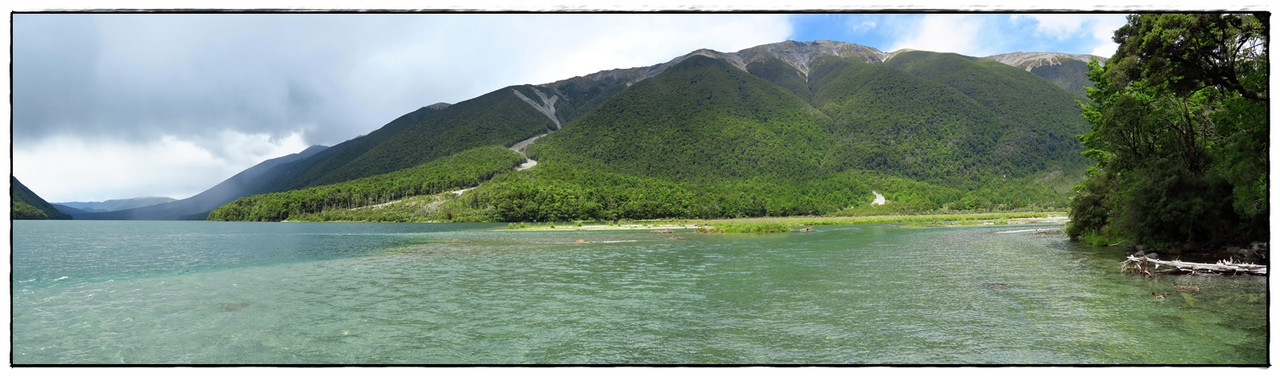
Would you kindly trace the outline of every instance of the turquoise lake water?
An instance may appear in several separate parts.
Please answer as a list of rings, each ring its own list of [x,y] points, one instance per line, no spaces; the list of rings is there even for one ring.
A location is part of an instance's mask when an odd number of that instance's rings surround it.
[[[1267,364],[1267,282],[1265,277],[1160,276],[1153,279],[1119,273],[1120,251],[1070,244],[1055,226],[1013,226],[905,228],[897,225],[823,226],[813,232],[772,235],[654,234],[644,231],[507,231],[504,224],[347,224],[103,221],[14,221],[12,235],[12,362],[16,364],[882,364],[1202,364],[1257,365]],[[1174,291],[1172,285],[1198,284],[1200,291]],[[1167,294],[1164,300],[1151,298],[1151,291]]]

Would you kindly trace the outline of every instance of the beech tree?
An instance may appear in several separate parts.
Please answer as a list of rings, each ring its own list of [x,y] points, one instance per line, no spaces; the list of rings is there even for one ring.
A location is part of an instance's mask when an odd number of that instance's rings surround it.
[[[1074,240],[1087,235],[1128,240],[1136,244],[1167,248],[1265,239],[1267,234],[1268,100],[1267,61],[1267,15],[1201,14],[1145,14],[1128,16],[1128,24],[1115,31],[1114,40],[1121,45],[1105,66],[1093,61],[1089,75],[1095,86],[1087,90],[1091,103],[1081,105],[1092,130],[1078,137],[1086,148],[1085,155],[1098,161],[1071,204],[1072,223],[1067,232]]]

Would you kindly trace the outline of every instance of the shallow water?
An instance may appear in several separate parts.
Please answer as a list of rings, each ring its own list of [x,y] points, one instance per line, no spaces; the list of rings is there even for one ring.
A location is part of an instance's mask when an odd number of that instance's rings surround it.
[[[1024,226],[904,229],[891,225],[817,227],[817,232],[770,235],[698,234],[652,234],[642,231],[547,232],[507,231],[499,224],[335,224],[172,222],[15,221],[13,233],[13,362],[17,364],[332,364],[522,364],[704,364],[1266,364],[1266,279],[1255,277],[1138,277],[1119,273],[1119,252],[1071,244],[1060,234],[1042,234]],[[1198,284],[1200,292],[1174,291],[1173,285]],[[1166,300],[1151,298],[1152,291],[1166,293]]]

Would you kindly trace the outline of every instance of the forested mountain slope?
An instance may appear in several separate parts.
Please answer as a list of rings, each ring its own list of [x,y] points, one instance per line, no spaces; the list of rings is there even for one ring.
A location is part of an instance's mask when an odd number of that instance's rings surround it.
[[[821,214],[855,211],[914,211],[1064,207],[1069,189],[1084,172],[1076,135],[1087,129],[1071,92],[1029,71],[993,60],[920,51],[885,52],[844,42],[787,42],[727,53],[700,50],[655,66],[605,71],[548,84],[507,87],[456,105],[414,112],[373,133],[338,146],[303,163],[307,167],[281,188],[304,187],[378,174],[390,175],[480,145],[502,146],[555,130],[530,146],[529,157],[540,162],[534,169],[502,172],[460,196],[440,198],[462,218],[505,221],[674,217],[722,217]],[[889,197],[890,206],[868,208],[873,188]]]
[[[401,170],[475,147],[489,145],[509,146],[519,141],[556,128],[556,122],[517,96],[514,91],[529,89],[516,86],[497,90],[476,98],[438,109],[424,108],[406,115],[367,135],[335,147],[336,151],[328,155],[320,156],[308,164],[306,168],[284,182],[279,189],[295,189],[334,183]]]
[[[11,219],[71,219],[71,217],[57,209],[43,199],[20,182],[16,178],[11,176]]]
[[[1092,60],[1097,60],[1102,63],[1106,62],[1109,58],[1083,54],[1071,54],[1047,52],[1016,52],[990,56],[985,58],[1023,69],[1046,79],[1082,99],[1087,98],[1084,88],[1093,85],[1087,76],[1089,70],[1088,63]]]

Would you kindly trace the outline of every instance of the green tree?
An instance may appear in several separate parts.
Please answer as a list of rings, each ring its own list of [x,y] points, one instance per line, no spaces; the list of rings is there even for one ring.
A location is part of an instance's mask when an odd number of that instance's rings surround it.
[[[41,210],[29,204],[22,202],[11,202],[11,219],[21,219],[25,220],[36,219],[42,220],[49,217]]]
[[[1251,15],[1207,14],[1148,14],[1129,16],[1128,24],[1117,30],[1113,39],[1121,45],[1105,67],[1092,61],[1089,76],[1095,86],[1087,91],[1091,102],[1081,105],[1092,130],[1078,137],[1086,148],[1085,155],[1097,160],[1097,168],[1077,190],[1077,197],[1071,203],[1072,226],[1067,230],[1072,237],[1112,230],[1134,243],[1160,247],[1228,243],[1267,236],[1267,209],[1266,188],[1268,123],[1267,50],[1266,18]]]

